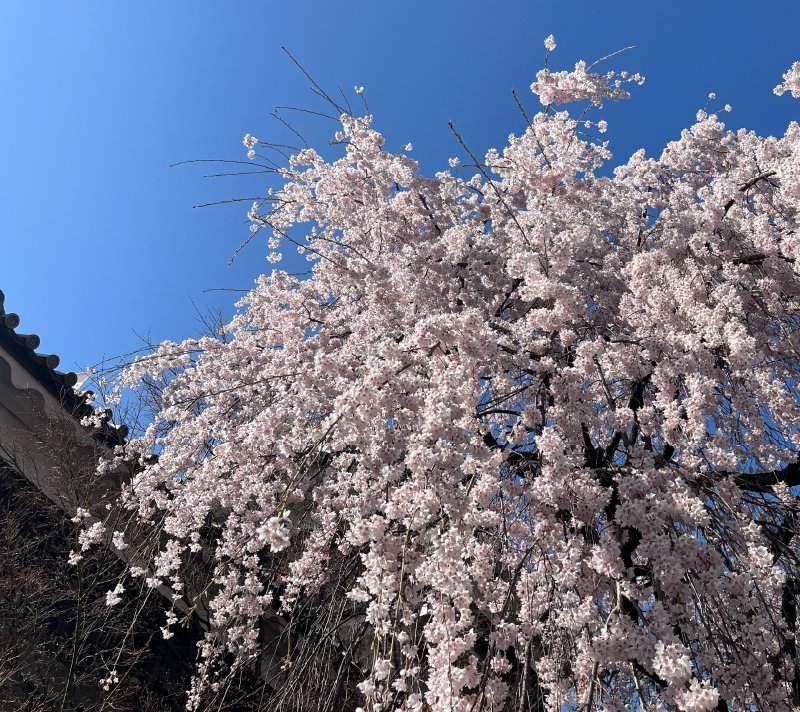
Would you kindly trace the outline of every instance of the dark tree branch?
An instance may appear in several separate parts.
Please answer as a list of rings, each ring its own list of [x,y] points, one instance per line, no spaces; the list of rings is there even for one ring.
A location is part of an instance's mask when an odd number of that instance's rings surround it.
[[[767,179],[776,175],[776,171],[766,171],[752,178],[742,185],[739,189],[740,192],[745,193],[757,183],[762,180]],[[727,215],[728,211],[735,205],[736,201],[733,197],[726,202],[724,209],[724,214]]]
[[[722,472],[716,473],[716,477],[729,477],[733,479],[734,483],[742,489],[753,492],[763,492],[770,491],[773,486],[780,483],[792,487],[800,485],[800,463],[796,462],[790,464],[783,468],[765,472],[744,474],[732,472]]]

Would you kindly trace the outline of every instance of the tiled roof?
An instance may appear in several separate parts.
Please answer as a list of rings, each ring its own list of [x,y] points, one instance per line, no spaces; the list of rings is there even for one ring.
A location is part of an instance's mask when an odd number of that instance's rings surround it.
[[[0,347],[4,348],[46,390],[61,403],[65,410],[78,420],[93,414],[95,409],[89,403],[89,393],[74,390],[79,377],[73,372],[64,372],[56,370],[60,362],[59,356],[52,354],[41,354],[36,351],[41,343],[37,334],[25,334],[16,332],[21,320],[17,314],[6,312],[4,307],[5,295],[0,289]],[[116,427],[111,422],[111,411],[106,411],[103,427],[98,430],[97,437],[111,445],[120,444],[124,439],[128,429],[124,426]]]

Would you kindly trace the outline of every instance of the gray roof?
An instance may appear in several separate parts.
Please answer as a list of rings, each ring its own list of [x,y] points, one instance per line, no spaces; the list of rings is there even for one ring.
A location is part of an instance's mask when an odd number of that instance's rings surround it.
[[[18,333],[16,330],[21,321],[17,314],[5,311],[5,294],[0,289],[0,347],[4,348],[41,386],[60,402],[66,411],[79,420],[94,413],[94,409],[90,404],[90,393],[74,390],[78,378],[76,373],[56,370],[61,360],[54,354],[43,354],[36,351],[40,344],[40,338],[35,334]],[[120,444],[124,439],[128,429],[124,426],[116,427],[111,422],[111,411],[106,411],[103,425],[96,434],[99,439],[111,445]]]

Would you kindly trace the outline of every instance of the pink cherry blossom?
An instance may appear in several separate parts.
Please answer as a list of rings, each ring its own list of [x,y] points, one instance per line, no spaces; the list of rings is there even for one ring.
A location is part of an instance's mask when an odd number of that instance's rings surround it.
[[[304,149],[283,170],[285,185],[252,205],[248,218],[268,236],[271,255],[297,241],[312,264],[312,276],[302,280],[277,269],[259,279],[220,340],[204,338],[164,344],[132,365],[118,383],[120,390],[164,383],[153,425],[116,454],[138,466],[122,497],[128,510],[158,533],[156,551],[137,572],[203,611],[208,629],[189,705],[200,710],[226,660],[251,661],[261,654],[260,621],[303,616],[331,660],[354,654],[362,671],[348,688],[363,710],[445,711],[540,709],[633,709],[786,711],[796,707],[798,554],[794,489],[798,484],[800,341],[800,127],[793,122],[779,138],[731,130],[714,114],[704,113],[657,157],[639,151],[609,172],[610,147],[585,131],[583,114],[552,110],[550,105],[624,98],[639,75],[600,73],[580,61],[573,71],[540,71],[532,88],[546,107],[476,168],[424,177],[409,155],[388,152],[370,117],[342,115],[338,159]],[[294,675],[309,631],[281,663],[282,680]],[[91,523],[78,540],[83,550],[104,535]],[[799,63],[780,86],[796,95]],[[208,572],[208,585],[197,586],[196,572]]]
[[[774,88],[774,93],[779,96],[788,91],[795,98],[800,98],[800,62],[795,62],[792,66],[783,76],[783,82]]]

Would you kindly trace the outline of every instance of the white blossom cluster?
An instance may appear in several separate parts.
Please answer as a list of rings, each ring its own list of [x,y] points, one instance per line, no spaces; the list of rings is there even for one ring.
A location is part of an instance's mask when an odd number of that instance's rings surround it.
[[[790,69],[783,75],[783,82],[774,88],[774,94],[781,96],[788,91],[795,98],[800,98],[800,61],[794,63]]]
[[[342,116],[342,158],[327,162],[309,148],[292,159],[284,186],[250,216],[278,236],[303,229],[314,275],[303,281],[278,270],[260,279],[227,329],[232,338],[169,343],[131,368],[122,384],[170,374],[157,422],[130,447],[142,466],[126,490],[125,504],[145,522],[159,520],[161,540],[148,583],[184,591],[184,564],[212,523],[217,534],[207,552],[216,574],[208,606],[211,621],[190,703],[199,709],[219,658],[258,653],[258,619],[270,610],[290,611],[325,594],[338,562],[349,562],[348,606],[367,623],[372,661],[358,685],[361,709],[448,712],[513,709],[526,696],[542,695],[544,710],[658,709],[711,712],[724,700],[729,709],[789,712],[794,666],[785,592],[798,544],[775,539],[793,502],[787,471],[800,447],[798,372],[800,297],[800,127],[794,123],[778,138],[728,130],[717,115],[704,113],[656,158],[639,151],[605,177],[598,170],[612,158],[607,144],[584,134],[584,117],[546,109],[473,175],[422,177],[409,156],[387,152],[369,117]],[[541,71],[532,87],[545,105],[624,98],[623,83],[642,82],[638,75],[593,74],[582,61],[570,72]],[[102,534],[93,524],[81,534],[82,549]],[[795,93],[797,63],[781,86]]]

